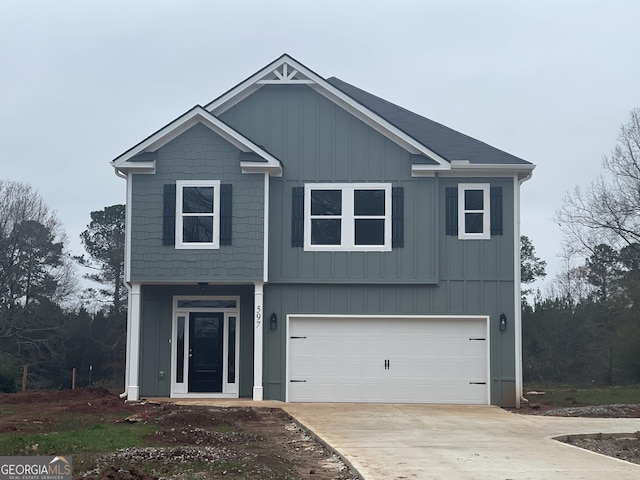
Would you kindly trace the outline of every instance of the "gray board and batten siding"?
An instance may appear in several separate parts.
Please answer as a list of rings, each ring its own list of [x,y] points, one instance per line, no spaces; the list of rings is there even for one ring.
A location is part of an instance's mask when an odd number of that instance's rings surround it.
[[[493,404],[511,405],[515,404],[515,344],[513,327],[500,333],[497,322],[502,312],[512,320],[516,309],[514,294],[514,189],[519,187],[513,177],[473,178],[434,177],[416,178],[411,177],[411,154],[306,85],[266,85],[220,115],[221,119],[283,162],[283,177],[270,179],[269,276],[264,295],[264,314],[276,313],[280,319],[278,330],[264,329],[264,376],[265,398],[285,400],[286,346],[285,318],[287,314],[422,315],[486,315],[490,316],[491,354],[491,395]],[[158,150],[155,175],[132,175],[131,281],[142,283],[166,283],[162,286],[143,286],[141,353],[141,393],[145,395],[169,395],[171,316],[173,295],[200,295],[195,282],[210,282],[206,295],[241,295],[240,396],[251,396],[253,355],[253,283],[263,280],[264,176],[240,173],[241,151],[199,123]],[[291,245],[292,189],[313,182],[384,182],[403,189],[404,209],[403,246],[388,252],[307,252]],[[162,244],[163,186],[177,180],[215,179],[233,185],[233,242],[214,250],[182,250]],[[445,234],[445,190],[449,187],[472,182],[490,183],[492,187],[502,187],[503,231],[489,240],[458,240],[457,236]],[[246,284],[225,288],[215,283]]]
[[[515,181],[513,177],[473,178],[432,177],[416,178],[411,177],[411,157],[408,152],[308,87],[267,85],[222,114],[223,120],[280,159],[283,164],[283,177],[270,179],[269,283],[265,286],[265,312],[276,312],[281,321],[279,330],[265,332],[265,398],[285,399],[286,343],[284,320],[287,314],[426,315],[450,314],[490,315],[491,335],[491,403],[514,404],[515,361],[514,328],[500,333],[498,323],[501,312],[513,320],[514,306],[513,194]],[[292,189],[313,182],[387,182],[404,188],[404,245],[389,252],[311,252],[291,246]],[[460,240],[445,230],[445,189],[458,183],[488,182],[493,187],[502,187],[503,231],[489,240]]]

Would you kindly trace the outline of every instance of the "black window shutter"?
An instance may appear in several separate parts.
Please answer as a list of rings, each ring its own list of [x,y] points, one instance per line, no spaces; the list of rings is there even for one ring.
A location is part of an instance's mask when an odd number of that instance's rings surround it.
[[[232,245],[232,184],[221,184],[220,189],[220,245]]]
[[[404,187],[392,187],[392,248],[400,248],[404,247]]]
[[[292,247],[304,247],[304,187],[292,187],[292,220],[291,243]]]
[[[458,235],[458,187],[447,187],[446,190],[445,206],[446,226],[446,235]]]
[[[490,187],[490,227],[491,235],[503,235],[503,206],[502,187]]]
[[[176,184],[164,184],[163,201],[163,234],[162,245],[175,245],[176,197]]]

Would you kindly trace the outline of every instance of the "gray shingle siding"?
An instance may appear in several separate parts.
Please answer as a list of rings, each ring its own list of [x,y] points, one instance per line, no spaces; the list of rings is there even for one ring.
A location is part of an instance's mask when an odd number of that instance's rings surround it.
[[[203,125],[198,124],[158,150],[156,175],[133,175],[132,214],[131,279],[136,282],[219,281],[258,281],[262,278],[263,258],[264,177],[260,175],[248,175],[240,173],[239,150]],[[231,246],[222,246],[218,249],[190,250],[181,250],[162,245],[163,187],[165,183],[174,183],[178,180],[189,180],[194,179],[210,179],[233,184],[233,241]]]

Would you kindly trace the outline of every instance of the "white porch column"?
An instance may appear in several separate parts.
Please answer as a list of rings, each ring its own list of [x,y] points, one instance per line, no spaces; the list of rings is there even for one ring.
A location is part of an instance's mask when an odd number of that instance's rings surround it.
[[[253,401],[263,401],[263,316],[263,289],[264,283],[260,282],[256,282],[254,292],[254,374]]]
[[[134,282],[131,286],[128,317],[129,341],[127,356],[128,363],[127,398],[128,401],[139,401],[139,391],[140,339],[141,301],[141,285]]]

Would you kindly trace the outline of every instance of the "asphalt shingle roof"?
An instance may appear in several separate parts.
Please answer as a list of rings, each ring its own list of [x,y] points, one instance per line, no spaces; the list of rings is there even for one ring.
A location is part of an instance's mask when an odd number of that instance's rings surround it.
[[[472,164],[520,164],[529,165],[529,162],[487,144],[399,106],[351,85],[335,77],[329,77],[327,82],[405,133],[430,149],[448,161],[457,160],[467,160]]]

